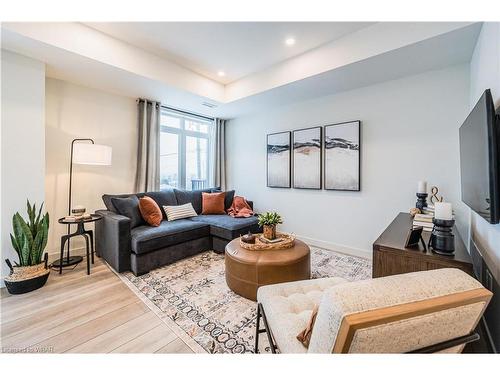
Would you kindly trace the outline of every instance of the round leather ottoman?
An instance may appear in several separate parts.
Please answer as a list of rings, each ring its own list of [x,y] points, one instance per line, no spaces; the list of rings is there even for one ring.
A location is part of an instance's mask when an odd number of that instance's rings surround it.
[[[225,249],[225,271],[226,281],[229,288],[239,295],[255,301],[257,294],[257,290],[260,286],[300,280],[310,279],[310,248],[303,242],[296,239],[294,247],[288,249],[266,250],[246,250],[239,245],[239,237],[228,243]]]

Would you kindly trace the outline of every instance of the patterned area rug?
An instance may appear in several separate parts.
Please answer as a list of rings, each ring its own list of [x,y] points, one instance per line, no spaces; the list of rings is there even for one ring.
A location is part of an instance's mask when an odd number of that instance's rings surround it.
[[[137,278],[131,273],[124,273],[119,275],[126,284],[171,328],[196,352],[221,353],[247,353],[253,351],[255,328],[256,303],[239,296],[230,290],[226,284],[224,270],[224,256],[210,251],[195,256],[155,270]],[[311,247],[311,262],[312,278],[337,276],[351,281],[371,278],[371,261],[365,259]],[[262,334],[263,347],[259,350],[269,350],[267,341]]]

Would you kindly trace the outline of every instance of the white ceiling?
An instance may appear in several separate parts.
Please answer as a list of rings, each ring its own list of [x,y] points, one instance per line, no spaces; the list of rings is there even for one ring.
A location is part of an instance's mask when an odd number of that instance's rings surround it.
[[[82,23],[1,23],[1,48],[45,62],[47,76],[131,97],[142,97],[160,101],[166,105],[214,117],[231,118],[262,110],[369,85],[448,66],[469,62],[482,25],[478,23],[376,23],[346,34],[334,40],[321,43],[317,38],[308,44],[316,47],[293,57],[289,56],[283,43],[286,33],[272,44],[259,28],[278,27],[286,24],[252,23],[253,31],[240,41],[221,42],[210,45],[186,34],[178,38],[186,44],[197,46],[214,58],[200,58],[199,65],[214,66],[213,70],[224,69],[231,73],[228,66],[216,68],[215,61],[233,61],[235,71],[248,75],[230,83],[221,83],[196,72],[180,63],[138,47],[134,44],[123,41]],[[299,23],[307,31],[300,35],[312,35],[317,24]],[[183,45],[184,53],[194,57],[199,51]],[[200,24],[206,35],[208,26],[218,29],[217,24]],[[265,44],[257,42],[256,35],[265,40]],[[302,37],[296,35],[298,48]],[[237,30],[242,24],[232,24]],[[248,56],[237,63],[241,55]],[[268,44],[280,45],[271,49]],[[332,23],[332,30],[340,24]],[[206,40],[220,40],[212,36]],[[196,34],[197,27],[189,32]],[[223,23],[221,29],[231,24]],[[227,53],[231,58],[223,57]],[[280,56],[286,58],[280,62]],[[272,64],[261,69],[266,64]]]
[[[86,25],[118,39],[175,62],[191,70],[221,83],[227,84],[268,67],[304,53],[346,35],[373,24],[365,22],[172,22],[108,22],[104,23],[85,23]],[[295,38],[296,42],[294,46],[286,46],[284,40],[290,37]],[[220,78],[217,74],[219,70],[225,71],[225,76]]]

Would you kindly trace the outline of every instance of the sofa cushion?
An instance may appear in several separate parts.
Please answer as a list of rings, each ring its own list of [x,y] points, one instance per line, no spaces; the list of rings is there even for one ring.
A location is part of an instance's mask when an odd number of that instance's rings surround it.
[[[119,214],[117,207],[113,204],[113,199],[118,198],[129,198],[137,195],[135,194],[114,194],[116,195],[109,194],[105,194],[101,197],[107,209],[108,210],[115,213]]]
[[[145,196],[139,199],[139,209],[144,220],[150,225],[155,227],[159,226],[163,218],[162,211],[156,202],[149,196]]]
[[[135,196],[139,198],[146,196],[150,197],[157,203],[159,207],[177,205],[178,203],[173,189],[166,190],[155,192],[151,192],[132,194],[118,194],[114,195],[108,194],[104,194],[102,197],[104,203],[107,209],[115,213],[119,213],[116,207],[113,202],[113,198],[126,198],[130,197]],[[162,210],[163,218],[166,221],[166,215]],[[201,198],[201,192],[200,195]]]
[[[229,190],[224,192],[226,193],[225,195],[224,206],[226,212],[231,206],[234,199],[235,194],[235,190]],[[219,188],[215,188],[211,190],[214,193],[223,191]]]
[[[234,218],[228,215],[202,215],[188,219],[197,222],[205,223],[210,225],[210,234],[227,240],[231,240],[237,237],[241,234],[246,234],[249,230],[254,233],[258,232],[259,228],[257,222],[257,217],[254,216],[246,218]]]
[[[186,219],[172,221],[162,221],[159,227],[144,226],[139,226],[131,230],[131,250],[136,254],[142,254],[191,240],[209,236],[210,232],[210,228],[207,224],[200,222],[196,222]]]
[[[195,212],[191,203],[185,203],[187,204],[172,206],[162,206],[167,216],[167,221],[173,221],[188,218],[197,216],[197,213]]]
[[[166,190],[155,192],[147,192],[143,195],[150,197],[157,203],[158,207],[162,208],[164,206],[173,206],[178,204],[175,193],[174,193],[173,189],[168,189],[170,190]],[[162,209],[161,211],[163,216],[163,220],[167,219],[166,213]]]
[[[224,201],[225,197],[225,192],[206,193],[204,191],[202,194],[202,215],[213,214],[217,214],[222,215],[226,214]]]
[[[182,205],[187,203],[191,203],[197,214],[201,214],[202,210],[202,192],[210,193],[213,189],[208,187],[208,189],[198,190],[192,190],[192,191],[173,189],[177,200],[177,205]],[[163,205],[168,205],[167,203]]]
[[[118,198],[112,198],[111,201],[117,213],[126,217],[130,218],[130,227],[133,228],[145,224],[144,220],[141,214],[139,207],[139,199],[134,195],[128,197]]]

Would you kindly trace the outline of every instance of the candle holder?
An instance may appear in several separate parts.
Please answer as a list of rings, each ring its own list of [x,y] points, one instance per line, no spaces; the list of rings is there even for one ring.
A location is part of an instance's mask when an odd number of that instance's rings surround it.
[[[417,199],[416,204],[416,208],[417,208],[423,213],[424,208],[428,206],[426,199],[428,196],[428,194],[426,193],[416,193]]]
[[[432,251],[438,254],[451,256],[454,254],[455,246],[454,236],[452,230],[455,220],[451,219],[452,220],[438,219],[434,218],[433,221],[434,227],[431,234],[429,241],[428,247],[432,249]]]

